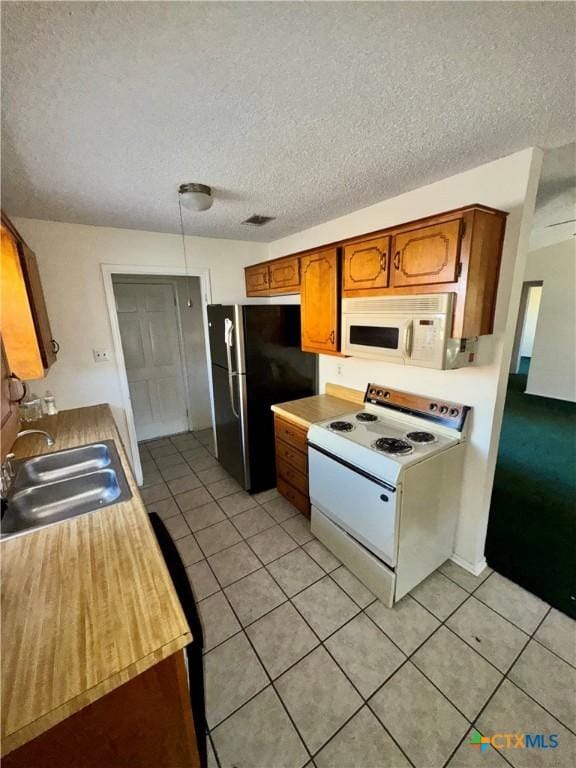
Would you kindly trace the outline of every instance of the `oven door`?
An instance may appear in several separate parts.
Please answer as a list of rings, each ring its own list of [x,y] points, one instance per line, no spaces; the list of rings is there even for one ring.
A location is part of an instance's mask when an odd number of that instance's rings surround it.
[[[379,315],[355,314],[343,314],[342,338],[343,342],[343,353],[351,356],[371,358],[386,360],[393,362],[404,363],[410,355],[412,336],[412,318],[407,316],[390,317]]]
[[[386,484],[354,468],[323,450],[310,445],[308,453],[309,459],[309,491],[312,504],[364,546],[391,567],[396,566],[400,498],[400,488]]]

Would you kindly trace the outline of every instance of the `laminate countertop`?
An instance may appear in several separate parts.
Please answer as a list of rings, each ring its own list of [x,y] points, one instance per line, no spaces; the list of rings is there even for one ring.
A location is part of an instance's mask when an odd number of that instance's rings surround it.
[[[350,412],[363,405],[363,392],[335,385],[327,384],[326,388],[327,394],[308,397],[273,405],[271,407],[276,414],[301,426],[308,429],[312,423],[318,422],[337,417]]]
[[[129,500],[0,543],[2,611],[2,671],[1,727],[2,755],[10,752],[187,645],[192,637],[151,527],[108,405],[69,410],[43,419],[31,426],[47,429],[56,441],[49,449],[42,438],[22,437],[14,448],[19,458],[109,439],[114,439],[133,495]]]

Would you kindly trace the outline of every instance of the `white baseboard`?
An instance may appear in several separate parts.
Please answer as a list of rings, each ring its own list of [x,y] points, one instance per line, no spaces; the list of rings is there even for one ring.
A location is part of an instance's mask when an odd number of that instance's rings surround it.
[[[487,566],[487,563],[485,557],[483,557],[475,563],[471,563],[468,561],[455,554],[453,554],[450,559],[465,570],[478,577],[484,570]]]

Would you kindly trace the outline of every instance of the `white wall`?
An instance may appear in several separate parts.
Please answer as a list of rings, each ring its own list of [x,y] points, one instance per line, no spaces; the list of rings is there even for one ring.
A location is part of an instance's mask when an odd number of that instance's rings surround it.
[[[53,334],[60,344],[58,359],[45,380],[32,384],[39,395],[49,388],[56,397],[58,408],[64,409],[109,402],[126,446],[128,442],[125,416],[122,404],[118,366],[114,358],[108,363],[95,363],[92,356],[92,348],[113,349],[111,330],[105,296],[101,264],[132,266],[174,267],[176,273],[184,268],[181,237],[177,235],[15,218],[14,223],[37,256]],[[213,303],[226,303],[244,300],[244,266],[267,258],[267,245],[259,243],[192,237],[187,237],[188,268],[191,273],[209,270]]]
[[[524,281],[543,281],[542,296],[526,390],[530,394],[572,401],[576,401],[576,239],[572,237],[568,240],[529,252]]]
[[[523,357],[531,357],[533,348],[542,293],[542,286],[531,286],[529,290],[520,344],[519,354]]]
[[[464,477],[460,519],[455,550],[456,555],[471,568],[480,568],[482,564],[490,500],[502,413],[528,243],[542,156],[540,150],[526,150],[369,207],[272,243],[269,258],[276,257],[473,203],[479,203],[509,211],[497,301],[494,336],[480,338],[478,367],[449,371],[434,371],[352,358],[320,357],[319,373],[321,390],[330,381],[361,389],[370,381],[411,392],[450,399],[473,407]]]

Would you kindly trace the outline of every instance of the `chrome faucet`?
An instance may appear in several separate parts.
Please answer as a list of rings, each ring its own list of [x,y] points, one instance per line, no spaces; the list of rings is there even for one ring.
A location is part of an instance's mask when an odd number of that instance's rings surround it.
[[[45,436],[47,445],[51,447],[54,443],[54,440],[51,435],[47,432],[43,430],[35,429],[26,429],[18,432],[14,443],[20,438],[28,435],[35,434],[40,434]]]
[[[11,452],[6,457],[0,468],[0,475],[1,497],[5,499],[15,474],[11,461],[15,458],[15,454]],[[37,434],[45,436],[47,446],[51,446],[55,443],[53,438],[47,431],[36,429],[26,429],[18,432],[13,444],[19,439],[28,435]]]

